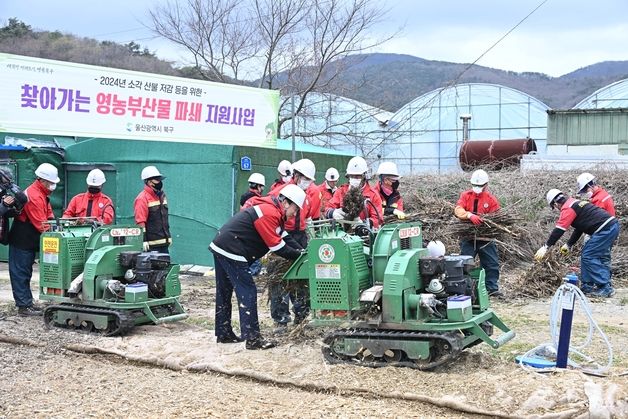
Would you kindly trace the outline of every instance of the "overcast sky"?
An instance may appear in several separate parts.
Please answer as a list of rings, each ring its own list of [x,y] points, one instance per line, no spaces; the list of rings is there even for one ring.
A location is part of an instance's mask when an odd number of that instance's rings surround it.
[[[542,72],[552,76],[558,76],[601,61],[628,60],[628,0],[547,0],[540,8],[478,62],[481,65],[505,70]],[[390,10],[387,19],[378,29],[382,34],[401,28],[402,32],[394,39],[381,46],[379,52],[402,53],[433,60],[467,63],[474,61],[544,0],[378,0]],[[147,9],[163,0],[0,0],[0,23],[5,24],[10,17],[15,17],[40,30],[56,30],[81,36],[124,43],[135,41],[155,52],[159,57],[178,62],[185,62],[186,57],[173,46],[153,35],[144,25],[149,25]]]

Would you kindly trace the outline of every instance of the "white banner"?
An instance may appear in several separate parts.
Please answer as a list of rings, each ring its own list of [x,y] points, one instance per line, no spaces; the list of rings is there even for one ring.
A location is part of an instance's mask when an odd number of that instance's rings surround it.
[[[0,53],[0,131],[18,133],[167,141],[275,147],[279,101],[279,92],[175,77],[20,56]]]

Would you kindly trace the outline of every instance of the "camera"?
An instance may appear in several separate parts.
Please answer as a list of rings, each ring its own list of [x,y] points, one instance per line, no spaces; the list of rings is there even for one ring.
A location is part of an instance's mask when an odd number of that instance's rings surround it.
[[[26,195],[13,181],[12,175],[8,170],[0,168],[0,201],[2,201],[2,205],[9,209],[17,210],[19,213],[28,199]],[[15,200],[11,205],[7,206],[3,201],[6,196],[12,196]]]

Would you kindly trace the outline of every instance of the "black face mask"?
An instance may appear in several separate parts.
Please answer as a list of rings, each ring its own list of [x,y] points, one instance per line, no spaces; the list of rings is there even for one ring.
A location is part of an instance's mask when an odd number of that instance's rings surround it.
[[[97,193],[101,192],[101,188],[96,186],[88,186],[88,189],[89,193],[93,194],[97,194]]]
[[[396,191],[398,189],[399,185],[399,181],[397,180],[392,183],[392,187],[393,191]]]
[[[152,186],[155,190],[160,191],[162,189],[163,185],[162,181],[158,181],[158,182],[152,185]]]

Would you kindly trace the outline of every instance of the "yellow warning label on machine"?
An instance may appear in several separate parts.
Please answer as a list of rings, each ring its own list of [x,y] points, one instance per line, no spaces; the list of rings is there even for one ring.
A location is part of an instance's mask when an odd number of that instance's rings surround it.
[[[42,251],[46,253],[59,253],[59,238],[55,237],[44,237],[43,240],[43,247]]]

